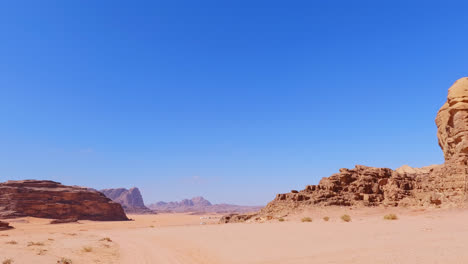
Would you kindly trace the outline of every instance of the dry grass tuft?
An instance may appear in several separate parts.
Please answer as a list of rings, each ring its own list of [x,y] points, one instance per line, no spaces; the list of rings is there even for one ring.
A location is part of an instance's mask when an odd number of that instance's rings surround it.
[[[99,240],[101,241],[112,242],[112,241],[109,237],[105,237],[101,239]]]
[[[330,217],[326,216],[324,217],[323,218],[324,221],[329,221]]]
[[[9,258],[10,259],[6,259],[2,261],[2,264],[11,264],[15,261],[13,259]]]
[[[85,252],[92,252],[93,250],[93,248],[89,246],[86,246],[82,248],[82,251]]]
[[[63,258],[63,256],[61,259],[57,261],[57,264],[72,264],[72,260],[67,258]]]
[[[15,245],[18,243],[16,241],[12,240],[5,243],[8,244]]]
[[[305,217],[301,219],[301,222],[312,222],[312,218],[308,217]]]
[[[397,215],[393,214],[388,214],[384,216],[384,219],[387,220],[398,220],[398,219]]]
[[[42,249],[40,249],[37,253],[37,255],[45,255],[48,250]]]
[[[44,243],[42,242],[28,242],[27,246],[29,247],[32,246],[44,246]]]
[[[349,215],[345,214],[341,216],[341,219],[345,222],[350,222],[351,221],[351,217]]]

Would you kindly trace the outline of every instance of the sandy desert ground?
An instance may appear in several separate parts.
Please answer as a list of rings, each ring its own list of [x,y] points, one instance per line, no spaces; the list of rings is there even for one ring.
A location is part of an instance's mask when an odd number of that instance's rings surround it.
[[[55,263],[62,258],[70,259],[74,263],[154,263],[209,264],[213,263],[240,264],[252,263],[259,264],[352,263],[468,263],[468,210],[414,210],[370,208],[359,209],[328,208],[302,213],[293,217],[286,218],[284,222],[274,220],[264,223],[216,224],[217,219],[200,219],[199,215],[178,214],[136,215],[130,216],[136,221],[122,222],[104,222],[82,221],[75,223],[50,225],[48,219],[26,218],[10,220],[15,229],[0,232],[0,261],[12,259],[14,263]],[[399,219],[391,221],[383,219],[384,214],[393,213],[398,215]],[[343,222],[339,217],[345,213],[351,216],[352,222]],[[305,215],[313,218],[312,222],[300,222]],[[323,216],[330,216],[330,221],[323,221]],[[205,221],[206,225],[200,225],[200,221]],[[215,218],[220,216],[210,215]]]

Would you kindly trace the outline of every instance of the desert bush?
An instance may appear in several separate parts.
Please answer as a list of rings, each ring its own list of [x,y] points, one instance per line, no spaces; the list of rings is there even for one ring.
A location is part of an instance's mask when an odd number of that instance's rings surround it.
[[[384,216],[384,219],[387,220],[396,220],[398,219],[397,215],[393,214],[388,214]]]
[[[351,217],[349,215],[345,214],[341,216],[341,219],[346,222],[350,222],[351,221]]]
[[[5,243],[8,244],[15,245],[18,243],[16,241],[12,240]]]
[[[100,241],[112,242],[112,241],[109,237],[105,237],[105,238],[100,239]]]
[[[283,218],[279,218],[278,221],[283,222],[286,220]]]
[[[47,251],[48,250],[42,249],[40,249],[37,253],[37,255],[45,255]]]
[[[83,247],[82,251],[85,252],[92,252],[93,251],[92,247],[88,246],[84,246],[86,247]]]
[[[44,243],[42,242],[28,242],[27,246],[29,247],[30,246],[44,246]]]
[[[57,261],[57,264],[72,264],[72,260],[67,258],[63,258],[63,256],[61,259]]]
[[[2,264],[11,264],[15,261],[13,259],[9,258],[10,259],[6,259],[2,261]]]
[[[308,217],[305,217],[300,220],[303,222],[312,222],[312,218]]]
[[[330,218],[328,216],[324,216],[326,217],[323,217],[324,222],[325,221],[329,221]]]

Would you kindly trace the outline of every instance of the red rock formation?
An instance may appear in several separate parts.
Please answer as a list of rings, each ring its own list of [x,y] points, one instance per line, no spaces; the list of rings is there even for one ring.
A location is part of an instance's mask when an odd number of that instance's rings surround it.
[[[9,223],[1,221],[0,222],[0,231],[11,229],[13,228],[13,227],[9,225]]]
[[[30,216],[34,217],[58,219],[98,220],[105,221],[113,221],[128,220],[120,204],[116,203],[112,201],[101,193],[91,189],[75,186],[66,186],[56,182],[50,181],[28,180],[22,181],[9,181],[5,183],[0,183],[0,218],[9,218]]]

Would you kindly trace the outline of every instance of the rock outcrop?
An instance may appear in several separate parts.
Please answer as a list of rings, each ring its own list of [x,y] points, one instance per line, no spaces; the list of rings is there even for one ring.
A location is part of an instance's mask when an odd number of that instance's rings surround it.
[[[32,217],[59,219],[96,220],[105,221],[117,221],[128,220],[128,219],[119,203],[115,203],[101,193],[91,189],[77,186],[66,186],[54,181],[25,180],[21,181],[9,181],[4,183],[0,183],[0,219],[31,216]]]
[[[13,227],[9,225],[9,223],[1,221],[0,222],[0,231],[8,230],[13,228]]]
[[[115,202],[121,204],[126,213],[139,214],[154,214],[155,212],[146,207],[143,200],[142,196],[138,188],[134,187],[133,188],[127,189],[123,188],[109,189],[100,190],[104,195],[111,199]]]
[[[316,206],[403,206],[408,207],[417,206],[460,207],[466,206],[467,187],[468,179],[467,175],[468,153],[468,78],[462,78],[455,82],[449,90],[447,101],[440,109],[436,118],[437,134],[445,159],[445,164],[419,168],[412,168],[406,165],[394,170],[387,168],[375,168],[358,165],[353,169],[340,169],[340,172],[321,180],[318,185],[310,185],[301,191],[291,191],[290,193],[278,194],[275,199],[264,208],[254,215],[229,215],[223,218],[220,222],[239,222],[257,220],[265,220],[282,217],[292,212]]]
[[[200,213],[241,213],[254,212],[259,210],[263,207],[257,206],[247,206],[227,204],[213,204],[207,200],[202,197],[195,197],[191,199],[185,199],[179,202],[159,202],[149,205],[150,208],[159,212],[164,212],[179,213],[183,212]]]
[[[465,166],[468,159],[468,77],[457,80],[449,90],[447,101],[441,108],[438,113],[436,119],[436,123],[438,130],[438,134],[439,144],[443,151],[446,162],[455,162],[464,164]]]

